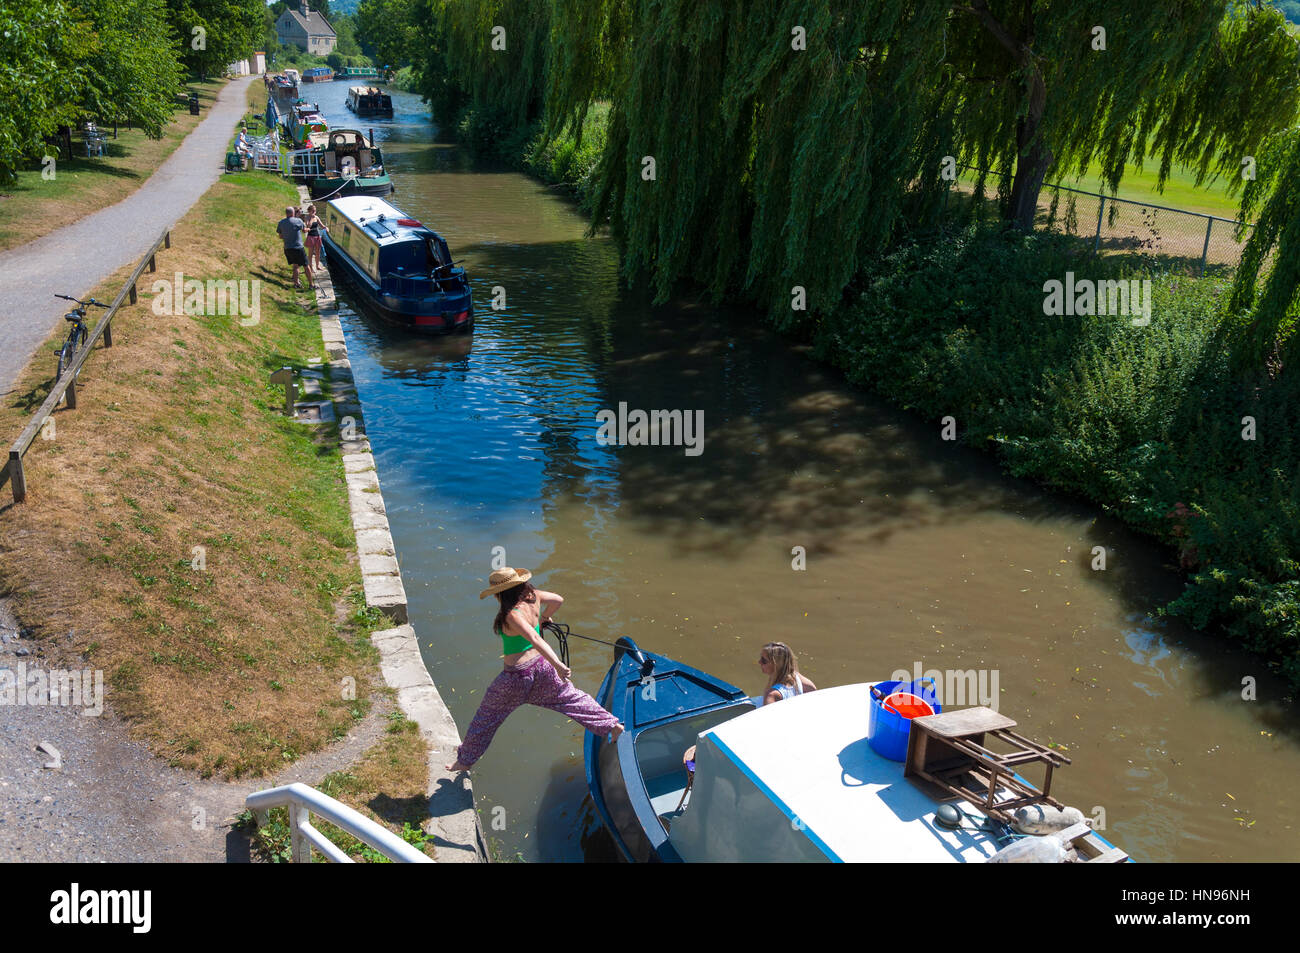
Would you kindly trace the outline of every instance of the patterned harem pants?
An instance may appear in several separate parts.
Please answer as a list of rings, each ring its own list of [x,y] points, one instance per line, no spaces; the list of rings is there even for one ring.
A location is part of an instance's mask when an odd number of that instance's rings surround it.
[[[503,670],[490,684],[457,752],[458,761],[471,767],[484,753],[497,730],[514,710],[525,704],[531,704],[558,712],[572,719],[594,734],[607,735],[619,722],[590,696],[559,676],[553,666],[540,655],[533,661],[521,667]]]

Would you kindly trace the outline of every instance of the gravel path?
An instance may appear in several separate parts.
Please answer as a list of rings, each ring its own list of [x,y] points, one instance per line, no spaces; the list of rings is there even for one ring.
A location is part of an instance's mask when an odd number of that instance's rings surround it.
[[[227,145],[245,109],[247,85],[261,77],[246,77],[227,82],[207,116],[143,186],[122,201],[50,233],[37,241],[0,254],[0,400],[12,391],[15,377],[66,312],[65,303],[53,297],[56,292],[80,297],[118,269],[139,259],[163,230],[177,222],[222,173]]]
[[[248,860],[247,839],[230,829],[232,817],[242,811],[246,794],[298,780],[316,786],[326,774],[348,767],[380,739],[390,704],[380,695],[371,714],[344,739],[325,750],[300,759],[275,778],[236,783],[204,780],[189,772],[170,768],[139,744],[128,739],[124,725],[108,714],[91,718],[73,706],[0,705],[0,862],[25,861],[56,862],[220,862]],[[42,656],[42,644],[22,637],[0,601],[0,669],[16,672],[23,663],[28,671],[53,668]]]

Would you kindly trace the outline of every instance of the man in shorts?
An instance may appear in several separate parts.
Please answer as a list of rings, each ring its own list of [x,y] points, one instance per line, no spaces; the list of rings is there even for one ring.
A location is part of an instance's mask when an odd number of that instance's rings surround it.
[[[303,241],[303,232],[306,224],[297,216],[293,207],[286,207],[285,216],[277,225],[277,232],[282,239],[286,261],[292,266],[292,279],[295,288],[301,288],[298,279],[298,270],[301,266],[309,279],[311,274],[309,268]]]

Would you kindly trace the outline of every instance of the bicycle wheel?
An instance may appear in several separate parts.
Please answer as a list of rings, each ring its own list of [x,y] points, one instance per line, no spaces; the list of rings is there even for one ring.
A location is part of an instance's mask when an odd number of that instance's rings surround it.
[[[87,336],[87,332],[81,328],[74,328],[60,351],[58,369],[58,376],[56,380],[61,379],[64,373],[73,363]],[[79,380],[79,371],[74,379],[74,383]]]

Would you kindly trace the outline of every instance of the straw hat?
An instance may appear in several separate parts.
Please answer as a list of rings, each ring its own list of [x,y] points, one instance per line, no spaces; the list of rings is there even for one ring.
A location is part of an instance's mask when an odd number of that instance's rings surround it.
[[[532,575],[530,571],[525,569],[521,570],[507,568],[492,572],[488,579],[489,587],[481,592],[479,598],[483,599],[490,595],[521,584],[529,580]]]

